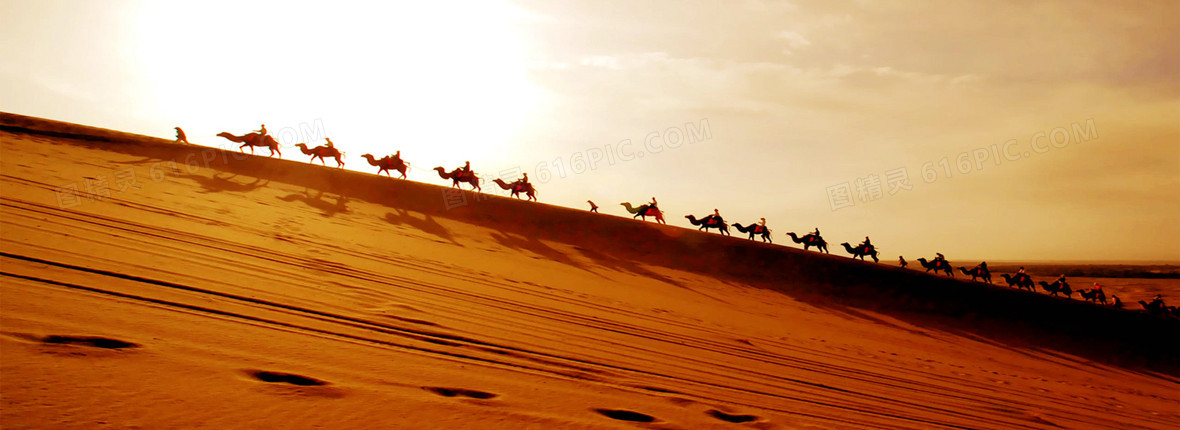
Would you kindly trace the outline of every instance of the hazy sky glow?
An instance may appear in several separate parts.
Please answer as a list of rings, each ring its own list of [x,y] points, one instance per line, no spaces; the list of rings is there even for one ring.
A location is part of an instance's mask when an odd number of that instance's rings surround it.
[[[870,234],[889,260],[945,253],[953,260],[1180,260],[1180,2],[869,1],[628,1],[248,2],[0,1],[0,110],[164,137],[180,124],[195,143],[224,147],[216,132],[246,133],[265,121],[272,132],[287,129],[290,145],[323,131],[348,153],[348,168],[369,171],[360,154],[401,152],[415,167],[410,179],[443,184],[428,168],[467,161],[488,177],[516,168],[530,173],[544,202],[580,208],[591,198],[610,213],[619,213],[617,202],[659,198],[672,224],[687,225],[682,216],[719,210],[732,222],[752,223],[764,215],[777,234],[820,227],[830,242],[857,242]],[[676,146],[678,136],[696,136],[699,141]],[[908,190],[890,186],[898,178],[908,179]],[[847,183],[848,201],[832,192]],[[592,170],[583,162],[603,156]],[[286,158],[304,159],[293,149]]]

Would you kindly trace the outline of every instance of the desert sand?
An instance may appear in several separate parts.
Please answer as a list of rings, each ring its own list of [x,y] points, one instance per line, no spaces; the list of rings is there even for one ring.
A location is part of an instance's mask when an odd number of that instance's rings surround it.
[[[0,114],[0,400],[0,427],[29,428],[678,428],[1180,428],[1180,321],[975,283],[849,259],[836,245],[831,255],[746,240],[486,194],[448,194],[447,187],[311,165],[295,150],[269,158],[9,114]]]

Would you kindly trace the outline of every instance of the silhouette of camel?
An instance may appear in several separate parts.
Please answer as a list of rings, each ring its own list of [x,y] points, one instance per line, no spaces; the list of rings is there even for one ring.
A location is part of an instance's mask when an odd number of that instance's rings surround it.
[[[479,184],[480,180],[473,172],[467,177],[461,174],[461,170],[457,168],[448,173],[443,167],[439,166],[434,168],[433,170],[437,171],[440,177],[445,180],[449,179],[453,181],[452,187],[459,187],[459,183],[467,183],[473,186],[473,190],[482,191],[482,190]]]
[[[1007,274],[1001,274],[1001,276],[1010,287],[1015,287],[1023,290],[1027,288],[1030,291],[1035,292],[1035,285],[1030,276],[1018,273],[1015,276]]]
[[[535,189],[531,183],[522,184],[517,182],[510,184],[505,182],[501,179],[498,178],[492,181],[505,190],[511,190],[511,196],[513,197],[520,198],[519,194],[523,191],[526,195],[528,200],[536,201],[536,193]]]
[[[1050,293],[1051,296],[1057,296],[1058,292],[1066,295],[1066,297],[1071,297],[1073,292],[1068,283],[1062,283],[1059,281],[1055,281],[1051,284],[1044,281],[1040,281],[1039,283],[1044,290]]]
[[[800,238],[793,231],[786,234],[796,243],[801,243],[804,245],[804,249],[807,250],[812,246],[817,247],[817,250],[829,254],[826,242],[822,237],[818,236],[813,233],[809,233]]]
[[[963,265],[957,268],[965,275],[971,276],[973,282],[980,278],[985,282],[992,283],[991,279],[990,272],[981,268],[974,268],[969,271]]]
[[[363,154],[362,156],[370,165],[379,167],[378,175],[384,172],[391,177],[389,170],[399,171],[401,178],[405,179],[409,166],[398,157],[385,156],[380,159],[376,159],[372,154]]]
[[[954,277],[953,272],[951,265],[947,262],[943,261],[935,262],[929,262],[924,258],[918,258],[917,261],[926,269],[926,273],[933,269],[935,273],[942,271],[948,276]]]
[[[871,256],[874,260],[874,262],[879,262],[878,253],[875,249],[866,249],[867,247],[863,245],[860,245],[855,248],[851,247],[848,241],[840,244],[845,248],[848,253],[852,254],[852,258],[858,258],[858,257],[864,261],[864,256],[867,255]]]
[[[241,136],[236,136],[227,132],[220,132],[217,136],[222,137],[236,143],[243,143],[239,148],[239,152],[244,152],[242,148],[249,146],[253,155],[255,146],[270,148],[271,153],[270,156],[277,154],[281,157],[281,152],[279,149],[279,144],[271,135],[266,135],[264,139],[259,139],[259,133],[251,133]]]
[[[300,148],[301,152],[306,155],[311,155],[311,163],[317,158],[321,159],[321,163],[326,166],[324,159],[327,158],[335,158],[338,164],[338,168],[342,168],[344,166],[344,162],[342,161],[343,153],[336,148],[323,145],[308,149],[307,145],[303,143],[296,144],[296,146]]]
[[[1173,316],[1180,317],[1180,308],[1173,306],[1167,306],[1162,299],[1158,297],[1158,296],[1149,303],[1142,300],[1138,302],[1142,307],[1144,311],[1151,315],[1158,316],[1165,316],[1169,315]]]
[[[633,207],[628,201],[623,203],[620,203],[629,213],[634,214],[633,218],[638,217],[642,217],[643,220],[646,220],[646,216],[651,216],[655,217],[656,221],[661,224],[666,224],[661,211],[657,208],[652,207],[647,204],[640,205],[639,207]]]
[[[1106,306],[1107,302],[1105,295],[1102,290],[1088,289],[1082,289],[1075,292],[1079,293],[1085,301],[1091,302],[1096,304],[1099,302]]]
[[[688,219],[691,224],[695,226],[699,226],[698,231],[703,230],[707,232],[709,228],[717,228],[722,235],[730,235],[728,228],[723,219],[717,219],[717,217],[710,215],[698,220],[694,215],[686,215],[685,218]]]
[[[749,239],[753,241],[755,234],[759,234],[764,242],[772,242],[769,229],[756,223],[751,224],[745,227],[738,223],[734,223],[733,225],[740,233],[749,233]]]

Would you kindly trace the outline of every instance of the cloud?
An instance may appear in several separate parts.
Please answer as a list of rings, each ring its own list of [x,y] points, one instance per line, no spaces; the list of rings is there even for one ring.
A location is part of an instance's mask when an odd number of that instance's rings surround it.
[[[810,46],[813,43],[804,36],[794,31],[782,31],[777,37],[777,38],[785,41],[790,49],[782,51],[786,54],[791,55],[794,51],[804,47]]]

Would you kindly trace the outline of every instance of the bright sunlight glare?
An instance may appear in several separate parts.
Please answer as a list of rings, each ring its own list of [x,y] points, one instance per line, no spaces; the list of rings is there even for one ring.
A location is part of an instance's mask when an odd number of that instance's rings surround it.
[[[228,143],[213,136],[221,131],[243,134],[265,123],[272,132],[284,127],[311,129],[318,120],[325,134],[346,151],[348,168],[369,171],[359,155],[370,152],[380,157],[399,148],[407,159],[417,162],[417,174],[429,173],[425,164],[455,166],[466,160],[497,162],[496,154],[513,145],[513,138],[537,103],[540,92],[526,79],[527,57],[512,22],[522,17],[511,6],[491,1],[377,2],[247,2],[232,0],[205,2],[145,2],[138,17],[140,33],[130,42],[138,46],[133,55],[153,80],[148,89],[160,111],[187,129],[193,142],[218,146]],[[288,159],[300,155],[292,149]]]

